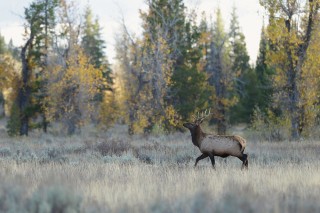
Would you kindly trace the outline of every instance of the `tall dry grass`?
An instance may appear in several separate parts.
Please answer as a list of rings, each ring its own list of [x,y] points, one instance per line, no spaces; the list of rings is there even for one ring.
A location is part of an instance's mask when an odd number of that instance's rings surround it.
[[[189,134],[177,134],[166,136],[143,137],[139,136],[129,137],[122,133],[116,133],[111,131],[104,133],[86,133],[79,136],[69,137],[63,137],[38,134],[28,138],[9,138],[3,135],[0,141],[0,212],[160,212],[320,212],[319,196],[320,192],[320,142],[316,141],[270,143],[264,142],[248,141],[249,171],[240,171],[242,161],[231,157],[226,159],[216,158],[216,170],[212,169],[209,159],[200,162],[197,168],[193,168],[194,160],[200,153],[191,143]]]

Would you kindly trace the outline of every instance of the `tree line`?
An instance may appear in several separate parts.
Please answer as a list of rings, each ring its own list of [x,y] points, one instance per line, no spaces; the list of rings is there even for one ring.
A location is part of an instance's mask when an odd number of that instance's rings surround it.
[[[254,127],[257,120],[272,124],[280,120],[287,124],[292,140],[308,135],[317,124],[319,112],[319,44],[319,1],[313,0],[299,2],[292,0],[281,1],[275,0],[259,0],[268,17],[267,25],[262,27],[259,51],[255,66],[250,64],[245,39],[238,19],[236,7],[232,9],[230,23],[224,23],[219,7],[213,13],[213,19],[204,13],[198,14],[194,11],[187,10],[183,0],[146,0],[147,10],[140,12],[142,32],[140,36],[132,35],[123,21],[116,39],[116,62],[111,66],[105,54],[106,43],[102,38],[102,28],[88,5],[85,9],[84,14],[80,14],[76,4],[70,0],[34,0],[25,11],[25,44],[20,48],[13,47],[12,43],[6,44],[0,35],[0,77],[1,101],[6,106],[8,119],[7,127],[9,135],[27,135],[32,128],[42,128],[44,132],[54,123],[61,123],[68,134],[73,134],[81,129],[84,124],[91,123],[99,127],[109,127],[117,123],[127,124],[129,134],[143,133],[148,134],[156,131],[169,132],[181,130],[181,121],[190,120],[195,113],[208,108],[213,112],[210,123],[217,125],[217,134],[226,134],[230,124],[246,123]]]

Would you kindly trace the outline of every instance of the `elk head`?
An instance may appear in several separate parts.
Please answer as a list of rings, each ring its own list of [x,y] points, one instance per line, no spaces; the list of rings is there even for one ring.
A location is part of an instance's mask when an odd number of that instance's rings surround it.
[[[207,117],[211,114],[210,111],[205,110],[205,111],[200,114],[199,111],[197,115],[198,116],[193,116],[194,120],[193,122],[188,122],[183,124],[183,126],[189,129],[191,134],[193,144],[198,147],[200,147],[200,142],[205,135],[201,129],[200,125],[204,120]]]
[[[197,116],[194,116],[193,114],[194,121],[192,122],[188,122],[183,124],[183,126],[187,128],[192,132],[196,130],[204,120],[206,118],[210,115],[211,115],[210,109],[208,110],[203,111],[205,112],[199,113],[198,111]]]

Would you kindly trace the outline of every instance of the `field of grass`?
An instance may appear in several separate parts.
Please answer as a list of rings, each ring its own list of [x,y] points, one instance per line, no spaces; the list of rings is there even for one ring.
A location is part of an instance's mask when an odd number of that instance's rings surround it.
[[[34,134],[27,138],[10,138],[4,133],[0,133],[0,212],[127,212],[262,212],[320,212],[320,204],[319,200],[320,190],[320,141],[284,142],[263,142],[256,140],[248,140],[248,146],[246,150],[249,155],[249,171],[240,171],[242,162],[235,158],[216,158],[216,170],[212,169],[209,159],[200,161],[197,168],[193,167],[195,159],[200,153],[192,144],[188,133],[180,133],[164,136],[135,136],[131,137],[127,136],[124,130],[115,131],[111,130],[107,132],[87,132],[77,136],[67,137],[40,134]]]

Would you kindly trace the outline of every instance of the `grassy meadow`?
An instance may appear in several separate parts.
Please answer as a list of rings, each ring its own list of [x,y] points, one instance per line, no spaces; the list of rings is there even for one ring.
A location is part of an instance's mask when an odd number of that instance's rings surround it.
[[[209,159],[200,161],[197,168],[192,167],[196,157],[200,156],[200,151],[192,145],[189,133],[178,133],[170,135],[140,136],[129,137],[122,126],[105,132],[91,131],[84,131],[78,135],[70,137],[59,136],[53,133],[47,135],[40,133],[34,133],[29,137],[9,138],[3,130],[0,134],[0,212],[127,212],[282,212],[320,212],[319,196],[320,192],[320,142],[311,140],[298,142],[268,142],[260,141],[258,137],[247,137],[248,143],[246,151],[249,155],[249,171],[240,171],[242,162],[238,159],[230,157],[226,159],[216,157],[216,170],[212,169]],[[246,137],[244,132],[242,136]]]

